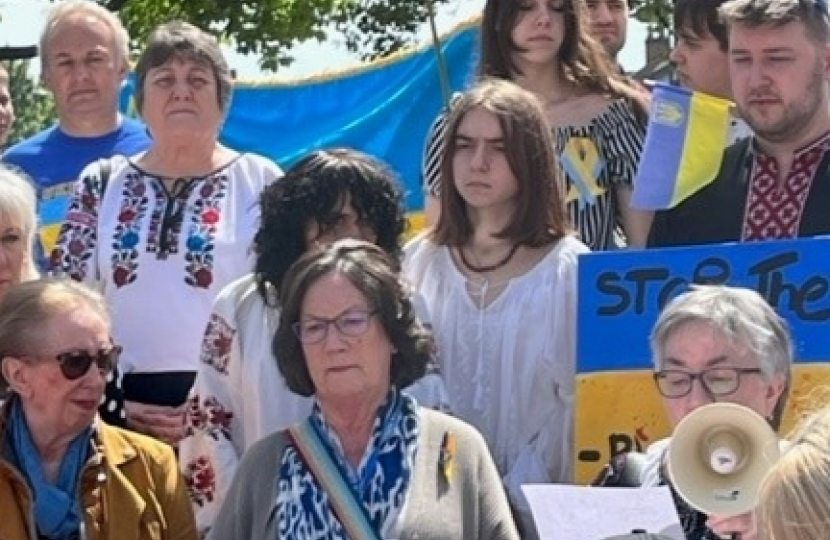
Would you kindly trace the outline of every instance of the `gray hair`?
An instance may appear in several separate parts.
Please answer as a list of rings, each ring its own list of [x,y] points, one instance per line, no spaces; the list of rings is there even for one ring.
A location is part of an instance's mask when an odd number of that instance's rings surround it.
[[[122,66],[126,66],[129,61],[129,48],[130,36],[117,15],[96,2],[87,0],[65,0],[49,11],[39,41],[39,52],[42,70],[46,67],[47,51],[50,38],[58,26],[65,20],[78,15],[85,15],[93,17],[107,26],[112,32],[116,51],[122,62]]]
[[[40,352],[36,349],[42,341],[44,328],[51,318],[73,309],[83,309],[93,312],[109,325],[110,319],[105,301],[101,294],[86,285],[69,279],[43,278],[22,283],[12,286],[0,304],[0,362],[7,356],[20,356]],[[0,371],[0,395],[6,389],[7,384]]]
[[[817,43],[823,45],[827,43],[830,35],[826,2],[813,0],[731,0],[721,5],[718,11],[722,20],[728,25],[738,24],[750,27],[757,27],[765,25],[781,26],[793,22],[799,22],[804,24],[808,37]]]
[[[38,273],[33,259],[32,250],[37,230],[36,195],[31,183],[23,173],[0,165],[0,216],[13,226],[21,230],[27,251],[23,264],[21,279],[26,280],[37,279]]]
[[[733,343],[748,347],[758,360],[759,366],[767,380],[782,374],[788,382],[794,355],[793,345],[786,322],[778,315],[759,293],[750,289],[718,285],[695,285],[693,289],[676,297],[667,304],[659,316],[650,336],[650,342],[654,367],[657,372],[663,368],[665,346],[669,338],[679,329],[691,322],[702,322],[712,327]]]
[[[223,113],[227,112],[232,94],[233,80],[229,66],[223,55],[217,39],[199,28],[184,21],[171,21],[156,28],[151,34],[135,68],[136,83],[135,88],[135,101],[138,112],[142,113],[144,102],[144,84],[149,70],[163,65],[173,59],[188,59],[210,67],[217,82],[217,101],[220,109]]]

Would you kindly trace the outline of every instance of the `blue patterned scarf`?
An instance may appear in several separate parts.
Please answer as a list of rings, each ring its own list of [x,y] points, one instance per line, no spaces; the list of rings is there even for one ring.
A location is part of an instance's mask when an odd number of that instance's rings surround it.
[[[312,423],[359,502],[363,504],[369,519],[379,536],[395,525],[405,501],[408,491],[420,425],[416,401],[392,389],[378,412],[369,443],[360,464],[356,470],[347,463],[337,436],[326,422],[316,401],[312,413]],[[278,478],[277,505],[280,538],[290,538],[294,540],[345,540],[346,533],[332,511],[327,492],[323,491],[294,448],[289,446],[282,455]]]
[[[91,428],[86,429],[70,443],[61,463],[56,485],[49,484],[46,480],[38,451],[33,442],[27,422],[23,414],[20,402],[16,400],[12,405],[7,437],[12,447],[16,464],[24,475],[32,492],[34,500],[34,518],[40,535],[56,540],[61,540],[77,534],[80,528],[82,517],[80,502],[77,498],[78,483],[81,471],[90,451]]]

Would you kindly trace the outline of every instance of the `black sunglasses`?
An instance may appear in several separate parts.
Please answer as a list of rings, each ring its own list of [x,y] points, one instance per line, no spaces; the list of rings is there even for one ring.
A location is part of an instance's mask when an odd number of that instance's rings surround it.
[[[94,353],[87,351],[74,351],[57,354],[54,358],[60,365],[62,375],[68,380],[75,380],[85,375],[89,370],[93,362],[102,373],[108,373],[112,371],[122,351],[122,347],[118,345],[114,345],[108,349],[101,349]]]

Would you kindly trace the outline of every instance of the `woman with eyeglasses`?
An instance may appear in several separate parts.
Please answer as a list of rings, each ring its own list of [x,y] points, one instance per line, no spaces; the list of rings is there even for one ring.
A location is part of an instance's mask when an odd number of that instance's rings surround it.
[[[255,272],[235,281],[222,290],[214,304],[201,347],[201,361],[187,412],[187,435],[179,445],[179,458],[188,483],[199,530],[203,533],[209,530],[221,506],[242,454],[258,440],[305,418],[311,410],[311,400],[290,391],[279,372],[271,342],[279,324],[280,303],[277,296],[286,271],[308,250],[345,238],[356,238],[372,242],[397,259],[401,250],[401,240],[406,225],[402,193],[395,175],[386,164],[362,152],[343,148],[312,151],[292,166],[281,180],[267,187],[260,197],[260,225],[254,239],[256,257]],[[436,363],[431,363],[426,375],[405,390],[423,406],[444,409],[448,400]]]
[[[198,538],[184,482],[179,473],[172,449],[163,443],[100,422],[97,413],[108,375],[117,361],[122,348],[111,341],[109,316],[102,296],[77,282],[49,279],[24,282],[11,288],[0,303],[0,383],[11,392],[0,414],[0,516],[0,536],[6,540],[54,539],[110,539],[121,538],[187,540]]]
[[[439,539],[518,539],[501,481],[483,438],[476,430],[458,419],[424,408],[401,390],[423,376],[433,348],[429,334],[418,318],[407,286],[398,278],[398,261],[379,247],[364,241],[345,239],[306,254],[290,268],[279,290],[280,322],[273,344],[278,366],[291,392],[313,398],[313,409],[304,421],[289,430],[279,431],[256,443],[244,456],[209,538],[214,540],[406,538]]]
[[[698,407],[715,402],[729,402],[745,406],[766,418],[774,429],[778,429],[786,402],[794,353],[791,338],[786,324],[757,292],[748,289],[724,286],[697,286],[692,290],[679,296],[666,305],[654,326],[650,340],[655,369],[654,378],[673,427]],[[737,534],[743,540],[753,540],[757,537],[752,516],[748,514],[732,517],[706,516],[691,507],[672,489],[680,520],[688,540],[715,540]],[[640,480],[643,486],[670,484],[664,466],[669,440],[653,443],[648,450]]]

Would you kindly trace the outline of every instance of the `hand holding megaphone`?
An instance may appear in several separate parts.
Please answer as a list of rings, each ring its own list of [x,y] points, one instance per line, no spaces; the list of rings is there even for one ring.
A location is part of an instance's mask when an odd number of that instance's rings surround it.
[[[698,408],[681,420],[675,429],[669,444],[666,462],[668,476],[677,493],[691,506],[710,517],[707,527],[726,536],[739,532],[745,539],[755,536],[751,516],[747,515],[756,505],[760,484],[765,474],[780,457],[778,437],[765,419],[747,407],[730,403],[715,403]]]

